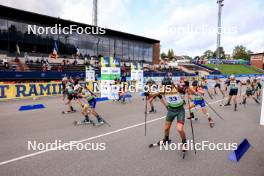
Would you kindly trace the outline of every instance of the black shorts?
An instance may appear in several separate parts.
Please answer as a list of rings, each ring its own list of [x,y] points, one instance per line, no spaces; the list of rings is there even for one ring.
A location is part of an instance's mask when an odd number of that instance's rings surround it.
[[[214,87],[217,88],[217,86],[220,90],[221,88],[221,87],[220,83],[216,83]]]
[[[74,98],[74,94],[68,94],[67,98],[68,100],[72,100]]]
[[[229,95],[231,96],[239,94],[238,93],[238,89],[230,89]]]
[[[253,95],[253,91],[251,90],[247,90],[246,92],[246,96],[252,96]]]

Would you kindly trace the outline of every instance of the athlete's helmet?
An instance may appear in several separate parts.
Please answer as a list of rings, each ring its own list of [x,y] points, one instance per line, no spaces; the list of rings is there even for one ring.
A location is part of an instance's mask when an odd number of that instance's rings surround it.
[[[231,79],[235,79],[235,75],[231,75],[230,78]]]

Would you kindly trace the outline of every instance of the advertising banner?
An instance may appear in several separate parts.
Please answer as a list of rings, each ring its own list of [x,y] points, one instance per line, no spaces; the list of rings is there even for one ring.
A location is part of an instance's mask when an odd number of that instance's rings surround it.
[[[86,66],[85,69],[85,80],[86,82],[95,81],[95,71],[91,68],[93,67],[90,67]]]
[[[110,99],[117,99],[118,95],[118,92],[112,90],[112,85],[114,85],[115,81],[116,80],[120,80],[121,73],[120,64],[121,66],[121,61],[119,58],[107,57],[101,57],[100,61],[101,65],[101,97],[106,97]]]
[[[141,63],[131,63],[131,79],[132,81],[136,81],[136,85],[140,88],[143,88],[144,82],[143,68],[143,64]]]
[[[31,97],[48,96],[61,95],[62,93],[62,84],[57,82],[52,82],[48,83],[37,83],[17,84],[8,84],[0,83],[0,100],[17,99],[29,98]]]

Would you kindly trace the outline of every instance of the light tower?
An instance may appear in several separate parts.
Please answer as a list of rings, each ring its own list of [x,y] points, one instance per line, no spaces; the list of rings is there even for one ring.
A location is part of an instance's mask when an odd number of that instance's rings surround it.
[[[218,23],[217,38],[217,49],[216,47],[217,51],[216,49],[217,53],[216,53],[217,55],[217,59],[220,59],[220,55],[221,39],[221,21],[222,7],[224,6],[223,1],[225,0],[217,0],[218,8]]]
[[[97,26],[98,24],[97,8],[97,0],[93,0],[93,4],[92,17],[92,25]]]

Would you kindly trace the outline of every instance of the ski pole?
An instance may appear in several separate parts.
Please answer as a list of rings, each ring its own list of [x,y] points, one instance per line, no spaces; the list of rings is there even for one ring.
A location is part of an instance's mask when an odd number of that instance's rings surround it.
[[[147,96],[145,96],[145,135],[146,137],[147,129]]]
[[[224,120],[224,118],[211,106],[204,98],[204,100],[208,106],[220,119]]]
[[[195,139],[193,127],[192,119],[190,117],[190,123],[191,127],[192,137],[194,147],[194,151],[196,155],[196,150],[195,145],[196,147],[195,140]],[[188,110],[191,117],[190,105],[189,98],[189,97],[187,97],[188,106]],[[187,94],[189,95],[189,91]]]

